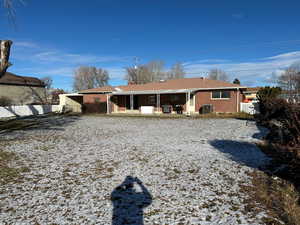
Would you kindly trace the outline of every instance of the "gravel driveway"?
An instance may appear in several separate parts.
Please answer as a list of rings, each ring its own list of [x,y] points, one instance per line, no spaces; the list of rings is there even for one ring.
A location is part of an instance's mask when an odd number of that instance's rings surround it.
[[[30,167],[30,172],[25,173],[22,182],[0,186],[0,224],[114,224],[160,225],[187,224],[261,224],[263,212],[253,215],[247,213],[243,204],[244,194],[239,192],[239,184],[249,184],[247,173],[268,160],[253,143],[258,140],[263,131],[258,129],[254,124],[246,125],[246,121],[233,119],[165,119],[100,117],[84,116],[79,118],[63,117],[48,117],[49,126],[23,131],[18,131],[1,135],[8,140],[4,149],[18,153],[19,157],[18,165]]]

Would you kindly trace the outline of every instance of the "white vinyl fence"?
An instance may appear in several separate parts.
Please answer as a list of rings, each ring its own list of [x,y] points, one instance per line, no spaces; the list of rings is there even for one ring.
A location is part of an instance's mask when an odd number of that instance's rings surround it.
[[[240,103],[240,108],[241,112],[245,112],[251,114],[251,115],[256,114],[260,113],[259,112],[258,103],[256,102],[252,103]]]
[[[0,107],[0,118],[15,117],[29,116],[34,115],[45,114],[53,112],[61,112],[62,108],[62,106],[58,105],[22,105],[20,106],[12,106]]]

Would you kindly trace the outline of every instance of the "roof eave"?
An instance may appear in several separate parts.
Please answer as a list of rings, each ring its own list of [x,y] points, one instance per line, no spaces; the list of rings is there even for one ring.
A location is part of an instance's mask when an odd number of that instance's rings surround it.
[[[234,89],[245,89],[248,87],[239,86],[241,87],[228,87],[210,88],[200,88],[182,89],[177,89],[159,90],[154,90],[136,91],[113,91],[112,94],[115,95],[122,95],[141,94],[168,94],[185,93],[198,91],[205,90],[215,90]]]

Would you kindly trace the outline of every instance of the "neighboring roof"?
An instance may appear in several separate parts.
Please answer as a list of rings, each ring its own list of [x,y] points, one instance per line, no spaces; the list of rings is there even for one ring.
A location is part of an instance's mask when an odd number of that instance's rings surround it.
[[[143,93],[154,93],[158,92],[165,93],[178,93],[190,91],[210,89],[226,89],[247,88],[240,85],[222,81],[216,80],[212,80],[204,78],[184,78],[180,79],[168,80],[165,81],[149,83],[145,84],[116,86],[116,87],[107,86],[99,88],[90,89],[88,90],[78,92],[81,93],[90,93],[111,92],[114,94]]]
[[[1,77],[0,78],[0,84],[15,85],[33,86],[44,87],[45,85],[40,79],[32,77],[19,76],[9,72],[7,72]]]
[[[89,94],[94,93],[105,93],[110,92],[108,93],[115,91],[115,89],[111,86],[105,86],[97,88],[96,88],[85,90],[80,91],[77,93],[91,93]]]
[[[247,87],[245,91],[243,92],[253,92],[254,93],[259,91],[262,87]]]

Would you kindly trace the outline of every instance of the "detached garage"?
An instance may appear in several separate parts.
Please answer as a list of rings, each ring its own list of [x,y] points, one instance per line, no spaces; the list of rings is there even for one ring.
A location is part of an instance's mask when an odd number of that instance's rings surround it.
[[[83,95],[83,105],[82,109],[83,113],[107,113],[108,111],[107,104],[108,106],[108,98],[109,98],[108,94],[115,90],[110,86],[104,86],[106,87],[97,88],[81,91],[78,93]]]

